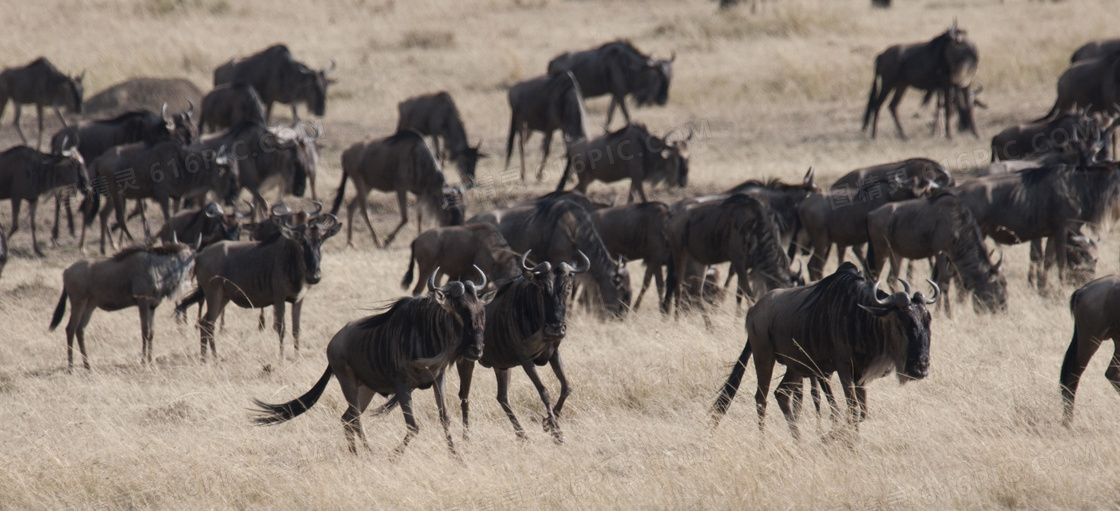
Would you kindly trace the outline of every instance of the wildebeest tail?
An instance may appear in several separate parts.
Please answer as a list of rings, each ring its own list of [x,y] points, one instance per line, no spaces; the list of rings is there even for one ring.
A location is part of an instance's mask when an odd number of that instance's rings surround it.
[[[259,415],[253,419],[257,425],[270,425],[285,422],[303,413],[312,407],[322,395],[333,373],[329,365],[320,379],[308,392],[296,399],[282,404],[267,404],[255,399],[252,402],[261,409]]]
[[[336,196],[332,205],[331,214],[333,215],[337,215],[343,201],[345,194],[345,188],[348,177],[348,173],[343,169],[341,180]]]
[[[878,65],[876,65],[875,75],[874,75],[869,94],[868,103],[863,117],[862,130],[866,130],[870,122],[870,120],[879,92],[879,77],[880,79]]]
[[[196,289],[178,303],[176,304],[174,312],[175,316],[179,322],[184,321],[186,310],[192,305],[203,302],[202,301],[205,295],[201,287]]]
[[[556,189],[557,192],[563,192],[566,184],[571,174],[571,170],[573,166],[573,160],[571,151],[569,150],[566,164],[559,183]]]
[[[508,169],[512,153],[514,139],[516,128],[516,116],[515,114],[511,116],[510,130],[507,141],[506,159],[504,167]]]
[[[101,195],[95,192],[85,196],[79,206],[79,210],[83,215],[83,223],[87,226],[91,225],[93,221],[100,209],[101,205]]]
[[[415,254],[415,240],[411,245],[409,265],[408,269],[401,283],[401,288],[406,290],[411,284],[414,278]]]
[[[66,305],[68,294],[64,287],[59,301],[54,312],[49,329],[51,331],[55,330],[58,325],[60,324],[65,313]]]
[[[724,416],[734,397],[745,373],[746,367],[752,353],[752,349],[749,339],[738,359],[714,404],[711,412],[713,423],[713,427],[717,426],[722,417]]]

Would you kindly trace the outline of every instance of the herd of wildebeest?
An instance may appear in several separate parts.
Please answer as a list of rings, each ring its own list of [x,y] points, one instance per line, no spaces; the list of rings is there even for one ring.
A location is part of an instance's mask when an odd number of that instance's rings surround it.
[[[0,154],[0,198],[12,200],[12,227],[0,241],[0,268],[17,228],[21,201],[30,202],[31,246],[42,257],[35,231],[36,202],[49,194],[56,199],[53,240],[64,210],[74,236],[71,198],[77,198],[83,254],[87,227],[100,218],[101,250],[132,237],[127,220],[140,214],[146,239],[107,258],[82,259],[63,271],[63,289],[50,326],[60,325],[69,300],[71,313],[66,329],[68,366],[72,369],[75,336],[87,370],[84,330],[94,310],[140,309],[143,363],[151,363],[154,308],[182,286],[196,285],[175,307],[180,319],[198,303],[202,360],[215,353],[215,331],[229,302],[251,309],[272,306],[283,358],[286,308],[290,303],[293,344],[298,351],[302,300],[321,279],[321,245],[343,227],[338,217],[350,181],[356,190],[347,207],[347,243],[353,245],[354,214],[359,211],[377,247],[389,246],[408,221],[408,194],[416,195],[418,229],[426,212],[440,223],[413,240],[403,289],[417,281],[410,298],[400,298],[381,313],[348,323],[328,343],[326,372],[309,392],[285,404],[258,403],[261,425],[287,421],[312,407],[334,375],[349,403],[342,419],[351,452],[364,440],[359,417],[377,393],[388,398],[380,413],[400,406],[409,427],[398,454],[418,431],[411,407],[412,390],[433,387],[448,445],[454,451],[444,399],[446,370],[454,362],[459,372],[463,424],[467,427],[470,384],[475,362],[495,370],[499,402],[520,437],[526,436],[507,399],[511,368],[524,368],[545,406],[544,429],[563,442],[558,418],[570,390],[559,351],[569,309],[581,305],[603,321],[621,320],[638,306],[653,280],[663,314],[712,313],[734,276],[736,303],[746,302],[747,343],[711,410],[716,423],[729,407],[753,354],[757,373],[756,403],[761,428],[775,362],[787,366],[775,397],[795,437],[804,379],[809,378],[818,415],[822,390],[835,421],[840,415],[828,381],[837,372],[847,401],[847,431],[854,431],[866,414],[866,384],[895,370],[901,381],[923,379],[930,368],[930,304],[950,315],[950,286],[981,315],[1007,310],[1007,282],[986,237],[998,244],[1031,243],[1030,283],[1043,291],[1052,265],[1062,281],[1084,286],[1070,298],[1077,327],[1060,371],[1065,425],[1070,423],[1078,379],[1101,342],[1120,333],[1120,276],[1093,279],[1097,243],[1088,233],[1117,212],[1120,182],[1112,141],[1120,109],[1120,40],[1093,42],[1078,50],[1060,79],[1053,109],[1037,121],[1009,128],[992,138],[992,164],[961,181],[935,160],[917,158],[853,170],[828,188],[820,188],[811,167],[799,183],[749,180],[723,192],[668,204],[648,201],[644,183],[686,187],[692,129],[671,129],[660,135],[631,119],[626,97],[640,106],[667,103],[675,56],[659,61],[622,40],[553,58],[545,74],[510,87],[511,120],[505,163],[508,169],[516,140],[525,181],[525,142],[533,132],[543,132],[542,171],[554,131],[561,130],[567,163],[556,192],[466,218],[481,144],[470,145],[461,116],[446,91],[401,101],[399,125],[392,136],[353,144],[341,154],[342,181],[327,212],[314,187],[321,126],[298,118],[298,103],[322,118],[334,64],[318,71],[300,63],[283,44],[223,64],[214,71],[214,89],[183,112],[136,111],[66,127],[51,137],[49,152],[41,152],[43,107],[82,112],[82,78],[63,75],[45,58],[0,73],[0,114],[11,99],[18,131],[21,104],[35,104],[39,115],[38,146],[19,145]],[[939,104],[933,126],[976,132],[972,109],[984,106],[978,96],[976,47],[956,24],[928,42],[893,46],[877,56],[863,126],[874,138],[878,112],[886,99],[900,137],[905,137],[896,109],[908,86],[922,90]],[[401,222],[382,239],[374,230],[367,197],[373,189],[397,194]],[[600,204],[583,194],[594,181],[613,182],[630,178],[627,205]],[[588,132],[584,97],[611,95],[605,133],[593,138]],[[899,277],[903,260],[929,260],[928,294]],[[555,405],[536,370],[547,362],[561,384]],[[164,223],[155,235],[148,229],[144,201],[158,202]],[[625,263],[644,261],[642,287],[635,301]],[[293,124],[268,126],[275,102],[291,105]],[[293,211],[282,198],[304,195],[310,183],[313,209]],[[450,187],[441,168],[445,159],[455,163],[462,185]],[[837,246],[839,268],[829,276],[822,271],[833,244]],[[1105,376],[1120,391],[1120,353]],[[280,199],[269,205],[261,188],[276,185]],[[620,108],[626,125],[610,132],[615,106]],[[886,291],[877,280],[888,258],[891,266]],[[713,265],[731,263],[724,282]],[[844,259],[851,246],[862,269]]]

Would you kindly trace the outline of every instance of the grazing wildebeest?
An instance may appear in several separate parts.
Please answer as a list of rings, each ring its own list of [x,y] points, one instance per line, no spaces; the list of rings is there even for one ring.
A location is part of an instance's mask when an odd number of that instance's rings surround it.
[[[825,380],[834,372],[838,373],[847,400],[849,425],[858,430],[859,419],[866,414],[866,385],[872,380],[886,376],[894,369],[900,382],[923,379],[928,375],[930,360],[930,315],[925,306],[937,301],[940,292],[933,282],[934,294],[928,298],[919,290],[910,296],[909,288],[889,295],[865,279],[852,263],[844,263],[835,273],[812,285],[773,291],[763,297],[748,311],[746,319],[747,342],[711,410],[715,426],[725,414],[738,389],[750,357],[754,353],[758,387],[755,397],[759,419],[759,428],[763,429],[767,396],[775,363],[782,363],[787,369],[774,394],[795,439],[799,437],[797,423],[800,405],[797,399],[803,379],[807,377]]]
[[[1071,296],[1070,307],[1075,323],[1073,337],[1062,362],[1060,378],[1061,392],[1064,404],[1063,425],[1069,428],[1073,418],[1075,394],[1081,377],[1091,358],[1097,351],[1104,340],[1114,340],[1115,352],[1104,375],[1115,389],[1120,392],[1120,317],[1120,276],[1113,275],[1094,280],[1075,291]]]
[[[187,240],[200,239],[200,249],[221,240],[236,241],[240,239],[241,224],[243,220],[252,216],[252,203],[247,203],[250,212],[241,212],[235,211],[227,214],[219,203],[211,201],[196,211],[183,211],[171,217],[156,234],[154,238],[167,242],[174,239],[182,239]]]
[[[174,111],[189,109],[191,105],[200,104],[203,93],[190,79],[181,78],[136,77],[128,79],[110,86],[83,100],[84,114],[105,117],[111,117],[130,111],[144,110],[159,111],[162,104],[167,103],[170,109]]]
[[[1067,249],[1067,268],[1066,273],[1068,282],[1075,286],[1081,286],[1095,278],[1095,272],[1098,259],[1098,243],[1084,234],[1071,230],[1066,243]],[[1035,251],[1032,244],[1032,255],[1036,259],[1041,259],[1042,250]]]
[[[589,50],[561,54],[550,61],[548,67],[548,74],[564,71],[571,71],[584,97],[595,97],[611,94],[611,102],[604,126],[609,127],[616,106],[620,108],[627,124],[631,122],[624,96],[632,95],[638,106],[666,104],[672,75],[672,64],[676,58],[674,53],[669,60],[655,60],[651,56],[643,54],[627,40],[617,40]]]
[[[265,120],[270,119],[273,102],[290,104],[293,120],[299,118],[295,107],[299,103],[303,103],[317,116],[324,116],[327,88],[334,81],[326,77],[337,67],[333,59],[331,67],[316,71],[295,60],[288,48],[280,43],[251,56],[233,59],[216,68],[214,72],[214,86],[230,83],[243,83],[251,85],[257,92],[265,108]]]
[[[879,111],[883,103],[893,91],[894,95],[888,106],[900,138],[907,139],[897,115],[897,107],[908,87],[929,91],[940,91],[946,99],[951,96],[953,87],[968,87],[975,73],[979,58],[975,45],[967,38],[964,30],[958,29],[955,21],[949,30],[927,42],[892,46],[877,56],[875,62],[875,74],[870,91],[868,102],[863,118],[862,129],[866,131],[870,124],[872,139],[876,136]],[[945,129],[947,138],[951,138],[950,117],[952,101],[945,101]]]
[[[632,306],[636,311],[653,278],[656,283],[656,290],[659,303],[664,295],[664,280],[662,268],[671,263],[671,247],[668,236],[669,206],[659,202],[646,202],[638,204],[601,208],[591,212],[595,227],[612,257],[629,261],[642,260],[645,268],[641,289]]]
[[[572,144],[569,149],[567,163],[556,191],[562,191],[573,170],[578,180],[575,189],[584,194],[591,182],[597,180],[609,183],[629,178],[631,182],[627,203],[633,202],[636,196],[643,202],[647,201],[643,181],[659,182],[666,179],[670,186],[686,187],[687,183],[689,154],[688,145],[693,135],[692,130],[684,140],[668,141],[669,132],[663,138],[652,135],[642,124],[629,124],[617,131],[605,134],[597,138]]]
[[[25,66],[8,68],[0,72],[0,118],[9,100],[14,104],[14,125],[24,145],[28,143],[20,127],[21,106],[25,104],[35,104],[38,120],[38,136],[36,149],[41,148],[43,125],[43,106],[52,106],[63,126],[67,124],[61,113],[60,108],[64,107],[77,114],[82,114],[83,83],[84,73],[76,77],[71,77],[64,74],[45,58],[40,57]]]
[[[777,288],[794,286],[789,259],[780,246],[771,213],[765,204],[747,195],[735,194],[721,201],[691,204],[687,200],[673,206],[669,219],[668,236],[672,249],[672,259],[668,273],[668,285],[661,307],[662,313],[668,313],[676,297],[678,312],[681,306],[680,293],[684,271],[693,261],[705,266],[729,261],[733,270],[738,277],[738,292],[751,299]]]
[[[275,424],[287,421],[303,413],[316,403],[333,375],[337,376],[347,404],[342,420],[350,452],[357,454],[356,439],[360,439],[365,447],[369,448],[359,419],[374,396],[380,394],[401,405],[408,431],[402,442],[393,452],[396,457],[402,455],[409,442],[419,431],[412,409],[412,390],[433,388],[449,449],[455,454],[454,444],[449,430],[450,420],[445,408],[445,371],[450,364],[462,359],[476,361],[483,355],[486,315],[485,306],[493,297],[494,291],[479,295],[487,280],[483,273],[481,283],[453,281],[437,289],[431,277],[428,281],[429,295],[417,298],[401,298],[383,313],[351,322],[334,335],[327,348],[328,367],[321,378],[307,393],[287,403],[276,405],[253,401],[263,412],[254,421],[259,424]]]
[[[37,242],[36,210],[40,196],[65,187],[73,187],[85,194],[90,192],[90,179],[84,160],[71,144],[67,143],[65,148],[60,154],[46,154],[24,145],[16,146],[0,154],[0,199],[10,199],[12,208],[12,225],[8,234],[9,238],[18,230],[20,205],[22,201],[28,201],[33,248],[36,255],[43,257]]]
[[[201,133],[234,126],[243,121],[250,121],[262,124],[266,123],[263,104],[260,97],[252,85],[244,83],[226,83],[215,87],[203,97],[197,130]]]
[[[448,158],[456,162],[464,187],[471,188],[475,183],[475,169],[479,159],[487,156],[479,151],[481,141],[473,147],[469,145],[461,116],[449,93],[442,91],[437,93],[410,98],[398,104],[399,118],[397,128],[398,132],[409,129],[414,130],[424,135],[431,136],[434,143],[434,152],[443,159],[445,152]],[[442,152],[440,146],[440,138],[444,144]]]
[[[484,367],[493,368],[497,379],[497,400],[512,423],[518,438],[527,438],[510,405],[508,395],[510,377],[509,370],[516,367],[522,367],[538,391],[545,408],[545,418],[541,421],[545,431],[552,433],[556,442],[564,442],[557,419],[570,390],[558,349],[566,334],[566,315],[572,292],[574,276],[589,269],[591,261],[580,252],[580,260],[574,266],[564,261],[555,266],[546,261],[529,268],[526,264],[529,252],[520,257],[520,275],[512,279],[499,283],[494,298],[486,307],[485,349],[477,362]],[[460,359],[457,364],[460,381],[460,393],[462,418],[465,430],[469,427],[469,395],[475,360]],[[553,408],[549,394],[535,368],[546,363],[550,365],[561,385],[559,398]]]
[[[411,254],[408,269],[401,282],[402,289],[407,289],[414,279],[414,266],[419,265],[419,275],[430,275],[438,268],[441,275],[436,276],[437,283],[444,274],[451,280],[460,280],[470,274],[475,267],[479,268],[496,282],[518,276],[518,254],[511,249],[508,243],[494,224],[478,223],[466,225],[442,227],[427,230],[411,243]],[[423,290],[424,281],[420,280],[412,292],[413,296],[419,296]]]
[[[1120,52],[1120,39],[1106,39],[1087,43],[1076,50],[1071,57],[1071,64],[1086,60],[1096,59],[1113,53]]]
[[[481,214],[469,219],[467,224],[488,223],[496,225],[513,250],[522,254],[532,250],[536,261],[549,261],[554,267],[562,262],[575,260],[581,251],[590,258],[589,285],[594,286],[602,300],[601,311],[612,317],[623,317],[630,307],[631,293],[629,274],[621,262],[613,258],[595,227],[594,221],[585,206],[586,198],[580,201],[581,194],[571,193],[552,193],[522,204]]]
[[[523,81],[512,86],[507,94],[512,113],[504,168],[508,168],[513,149],[515,136],[517,136],[521,167],[521,182],[525,181],[525,165],[524,144],[534,130],[544,133],[542,144],[542,159],[537,178],[539,182],[543,177],[543,172],[549,153],[553,131],[561,129],[566,146],[570,147],[576,140],[587,140],[586,113],[580,88],[571,72],[563,71]]]
[[[936,258],[934,280],[944,292],[948,292],[952,273],[958,275],[964,291],[972,293],[974,310],[994,312],[1007,310],[1006,280],[1000,270],[1002,260],[992,265],[981,231],[968,206],[950,193],[944,192],[929,198],[922,198],[886,204],[867,214],[869,278],[878,278],[887,258],[892,262],[887,283],[893,288],[898,279],[901,268],[901,259],[917,259]],[[951,315],[949,299],[940,302]]]
[[[992,162],[1003,160],[1017,160],[1034,158],[1054,153],[1068,153],[1079,154],[1090,151],[1094,146],[1099,145],[1106,135],[1111,133],[1112,125],[1103,129],[1093,118],[1084,113],[1077,114],[1065,114],[1052,119],[1009,127],[993,137],[991,142]]]
[[[59,325],[65,312],[67,297],[71,303],[71,317],[66,327],[68,368],[73,369],[73,342],[76,335],[85,368],[90,369],[85,346],[84,330],[96,308],[114,311],[134,306],[138,307],[140,314],[142,345],[142,362],[151,364],[154,310],[164,298],[169,297],[190,280],[197,248],[173,241],[152,247],[141,246],[124,249],[110,258],[86,259],[76,262],[63,272],[64,286],[50,325],[52,331]]]
[[[408,221],[407,193],[417,194],[417,222],[419,235],[425,208],[437,218],[440,226],[459,225],[463,223],[465,206],[462,201],[462,192],[447,185],[439,163],[423,136],[414,130],[405,130],[383,139],[356,143],[342,153],[342,178],[331,210],[331,214],[337,214],[344,199],[347,179],[353,180],[357,193],[348,205],[347,232],[347,244],[351,246],[355,211],[360,209],[376,246],[387,247]],[[368,211],[368,194],[374,189],[386,192],[396,192],[402,220],[382,243],[373,228]]]
[[[1059,77],[1057,87],[1057,98],[1053,107],[1046,115],[1035,122],[1053,119],[1062,114],[1082,112],[1086,113],[1101,112],[1113,116],[1120,114],[1120,59],[1120,51],[1097,58],[1080,61],[1073,64]]]
[[[308,289],[321,280],[321,247],[324,241],[337,233],[341,227],[334,215],[326,215],[301,225],[282,224],[279,232],[262,241],[220,241],[199,252],[196,262],[195,274],[199,287],[176,306],[177,312],[181,312],[201,298],[206,300],[206,312],[199,322],[201,333],[201,358],[205,361],[207,345],[215,359],[214,330],[215,322],[230,301],[243,308],[255,308],[274,307],[274,328],[279,337],[280,356],[283,357],[284,317],[285,303],[292,303],[292,331],[294,348],[298,352],[302,302]]]

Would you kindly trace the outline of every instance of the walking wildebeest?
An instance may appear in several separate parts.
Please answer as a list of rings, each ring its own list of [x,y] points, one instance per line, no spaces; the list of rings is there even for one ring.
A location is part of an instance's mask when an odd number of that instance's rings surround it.
[[[236,241],[240,239],[241,224],[243,220],[252,216],[252,203],[247,203],[250,208],[249,212],[234,212],[227,214],[218,203],[212,201],[196,211],[184,211],[172,216],[156,234],[154,238],[167,242],[174,239],[200,239],[199,249],[221,240]]]
[[[401,283],[402,289],[407,289],[414,279],[414,266],[419,265],[419,275],[430,275],[438,268],[441,275],[436,276],[437,283],[444,274],[451,280],[460,280],[468,276],[476,266],[490,276],[492,280],[499,281],[514,277],[519,274],[517,263],[519,255],[513,251],[496,226],[488,223],[478,223],[465,225],[434,228],[424,232],[412,242],[408,269]],[[424,281],[420,280],[412,292],[412,296],[419,296],[423,290]]]
[[[95,309],[114,311],[134,306],[138,307],[140,314],[142,345],[142,362],[152,364],[152,346],[154,311],[163,299],[172,295],[189,280],[193,269],[197,246],[193,247],[174,241],[150,248],[141,246],[124,249],[110,258],[86,259],[76,262],[63,272],[64,286],[50,325],[52,331],[59,325],[65,312],[67,297],[71,303],[71,317],[66,327],[68,368],[73,369],[73,342],[76,335],[85,368],[90,369],[86,351],[84,331]]]
[[[24,145],[19,145],[0,153],[0,199],[10,199],[12,208],[12,225],[8,234],[9,238],[18,230],[20,205],[22,201],[28,201],[33,248],[36,255],[43,256],[37,242],[36,214],[39,198],[45,194],[66,187],[73,187],[85,194],[90,193],[90,181],[88,171],[81,154],[77,152],[73,146],[66,143],[66,148],[59,154],[46,154]]]
[[[877,56],[875,62],[875,72],[862,125],[864,132],[870,124],[872,139],[876,136],[879,111],[883,103],[893,91],[894,95],[888,107],[901,139],[907,139],[897,115],[897,107],[908,87],[929,91],[940,91],[946,99],[951,97],[953,87],[968,87],[975,73],[979,58],[975,45],[968,39],[964,30],[958,29],[955,20],[953,26],[947,31],[928,42],[892,46]],[[954,102],[945,101],[945,128],[947,138],[951,138],[950,121],[950,106]]]
[[[408,129],[414,130],[424,135],[431,136],[434,143],[434,151],[442,160],[446,152],[448,158],[455,161],[465,189],[475,185],[475,169],[479,159],[487,156],[479,151],[481,141],[473,147],[469,145],[461,116],[449,93],[442,91],[437,93],[410,98],[398,104],[399,118],[397,128],[398,132]],[[443,151],[440,147],[440,138],[444,141]]]
[[[1085,113],[1059,115],[1054,119],[1013,126],[1004,130],[992,138],[991,144],[992,154],[992,162],[1001,161],[1030,159],[1054,153],[1080,154],[1094,152],[1093,148],[1101,144],[1104,138],[1112,133],[1113,126],[1102,128],[1095,120]]]
[[[686,187],[687,183],[689,154],[688,145],[693,135],[691,129],[686,139],[669,142],[668,137],[672,130],[663,137],[652,135],[642,124],[629,124],[617,131],[605,134],[597,138],[572,144],[569,149],[567,163],[556,191],[562,191],[573,170],[578,180],[575,189],[584,194],[591,182],[597,180],[609,183],[629,178],[631,182],[627,203],[633,202],[636,196],[643,202],[647,201],[643,181],[659,182],[666,179],[670,186]]]
[[[1053,107],[1046,115],[1035,122],[1053,119],[1062,114],[1103,112],[1111,116],[1120,115],[1120,51],[1097,58],[1079,61],[1073,64],[1059,77],[1057,87],[1057,98]]]
[[[1073,418],[1075,394],[1081,377],[1091,358],[1097,351],[1104,340],[1113,340],[1115,345],[1114,354],[1105,373],[1106,377],[1115,389],[1120,392],[1120,312],[1120,276],[1113,275],[1097,279],[1076,290],[1071,296],[1070,309],[1075,321],[1074,332],[1062,364],[1060,377],[1061,393],[1064,403],[1063,426],[1070,427]]]
[[[459,225],[463,223],[465,206],[462,201],[462,192],[447,185],[439,163],[423,136],[414,130],[405,130],[383,139],[356,143],[342,153],[342,178],[331,210],[331,214],[337,214],[344,199],[347,179],[353,179],[357,194],[348,205],[347,230],[347,244],[351,246],[355,212],[359,208],[377,247],[388,247],[408,221],[407,195],[410,191],[418,196],[417,213],[418,235],[422,226],[423,213],[425,209],[437,217],[440,226]],[[400,222],[382,243],[373,228],[368,211],[368,194],[374,189],[386,192],[396,192],[401,216]]]
[[[504,168],[508,168],[513,149],[515,136],[517,136],[521,167],[521,182],[525,181],[525,167],[524,144],[534,130],[543,133],[541,166],[538,171],[538,181],[543,180],[543,171],[549,154],[553,131],[561,129],[566,147],[570,147],[576,140],[587,140],[586,113],[580,88],[571,72],[563,71],[523,81],[512,86],[507,94],[512,113]]]
[[[767,396],[775,363],[782,363],[787,369],[774,394],[795,439],[799,437],[797,422],[801,404],[793,397],[799,396],[803,378],[807,377],[825,380],[834,372],[838,373],[847,400],[849,424],[858,431],[859,419],[866,414],[866,385],[872,380],[886,376],[894,369],[900,382],[923,379],[928,375],[930,360],[930,315],[925,306],[936,302],[941,292],[933,282],[934,294],[927,299],[920,290],[910,295],[910,288],[889,295],[865,279],[852,263],[843,263],[835,273],[811,285],[773,291],[764,296],[748,311],[746,319],[747,342],[712,408],[713,423],[717,426],[736,394],[750,358],[754,353],[758,387],[755,397],[761,430],[764,425]]]
[[[287,403],[272,406],[254,399],[262,414],[254,420],[259,424],[275,424],[287,421],[305,412],[317,402],[332,376],[337,376],[347,404],[342,420],[350,452],[357,454],[356,438],[369,449],[359,418],[374,396],[380,394],[401,405],[408,431],[402,442],[393,453],[398,458],[419,430],[412,409],[412,390],[433,388],[449,449],[457,456],[449,429],[450,421],[445,406],[445,372],[450,364],[462,359],[476,361],[483,355],[486,316],[485,305],[494,297],[494,291],[479,295],[487,281],[484,273],[481,283],[453,281],[437,289],[431,276],[428,280],[429,295],[417,298],[401,298],[383,313],[351,322],[335,334],[327,348],[328,367],[321,378],[307,393]]]
[[[655,279],[658,302],[664,297],[664,284],[662,268],[671,263],[671,246],[668,236],[669,208],[666,204],[658,202],[644,202],[644,203],[602,208],[592,211],[591,215],[597,230],[612,258],[621,258],[629,261],[642,260],[645,267],[641,290],[635,300],[632,309],[637,310],[645,293],[650,285],[651,279]]]
[[[1076,50],[1071,57],[1071,65],[1081,61],[1099,58],[1113,53],[1120,52],[1120,39],[1106,39],[1087,43]]]
[[[616,106],[620,108],[627,124],[631,123],[630,115],[626,106],[625,97],[632,94],[638,106],[666,104],[672,75],[672,64],[675,60],[675,53],[667,60],[655,60],[651,56],[643,54],[628,41],[618,40],[590,50],[564,53],[551,60],[548,65],[548,74],[564,71],[571,71],[585,98],[611,94],[611,101],[604,126],[608,129]]]
[[[991,264],[982,233],[968,206],[950,193],[944,192],[929,198],[921,198],[887,204],[867,214],[867,229],[870,242],[867,257],[870,278],[878,278],[888,257],[892,261],[887,285],[893,288],[901,269],[901,258],[916,259],[936,258],[934,279],[940,289],[947,293],[953,272],[958,276],[964,290],[972,294],[974,309],[993,312],[1007,310],[1006,280],[1000,271],[1001,261]],[[940,302],[951,315],[949,299]]]
[[[82,114],[83,83],[84,73],[76,77],[70,77],[62,73],[44,57],[40,57],[25,66],[8,68],[0,72],[0,118],[9,100],[14,104],[14,125],[24,145],[28,143],[20,127],[21,106],[25,104],[35,104],[38,120],[38,136],[36,149],[41,148],[43,125],[43,106],[52,106],[63,126],[67,125],[59,108],[64,107],[77,114]]]
[[[331,67],[316,71],[295,60],[288,48],[281,44],[277,44],[248,57],[232,59],[214,70],[214,86],[230,83],[244,83],[252,86],[258,94],[265,109],[265,121],[270,119],[273,102],[290,104],[292,111],[292,120],[298,119],[296,107],[297,103],[303,103],[317,116],[324,116],[327,87],[335,81],[326,77],[337,67],[333,59]]]
[[[467,224],[488,223],[496,225],[513,250],[523,254],[531,250],[535,254],[534,259],[541,262],[549,261],[554,267],[562,262],[575,260],[581,252],[590,258],[591,266],[588,275],[602,300],[602,312],[613,317],[623,317],[629,308],[631,297],[629,273],[620,261],[613,259],[597,230],[591,215],[579,199],[583,194],[567,193],[552,193],[522,204],[481,214],[469,219]]]
[[[203,99],[197,128],[199,133],[235,126],[244,121],[249,121],[261,124],[266,124],[264,108],[260,97],[252,85],[244,83],[227,83],[215,86]]]

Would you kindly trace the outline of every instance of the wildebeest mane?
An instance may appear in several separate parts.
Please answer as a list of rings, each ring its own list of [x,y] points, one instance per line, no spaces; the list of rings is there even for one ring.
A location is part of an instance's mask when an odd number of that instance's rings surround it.
[[[799,310],[805,313],[793,329],[793,339],[802,345],[806,352],[820,356],[829,354],[833,345],[843,342],[852,345],[853,358],[865,352],[882,352],[886,347],[885,339],[877,325],[877,319],[870,313],[859,308],[860,304],[871,303],[870,289],[866,280],[853,263],[846,262],[832,274],[812,285],[812,289]],[[827,374],[835,368],[823,365],[816,368],[801,368],[807,371],[819,370]],[[814,360],[819,364],[827,364],[830,360]],[[885,293],[881,292],[880,297],[885,299]]]
[[[428,365],[446,365],[450,360],[432,360],[445,351],[447,342],[460,343],[462,325],[460,319],[435,303],[430,294],[416,298],[406,297],[398,300],[382,313],[360,320],[355,325],[358,330],[355,334],[365,337],[368,341],[359,344],[359,356],[375,365],[381,374],[393,376],[397,368],[413,363]],[[422,330],[427,334],[422,336],[413,335],[415,330]]]
[[[540,288],[521,275],[517,275],[498,284],[494,302],[507,302],[514,305],[510,307],[497,307],[497,314],[494,318],[494,322],[487,324],[487,337],[492,337],[500,342],[516,342],[531,336],[544,327],[544,306]]]
[[[592,268],[608,268],[613,267],[614,263],[605,249],[605,245],[599,235],[587,210],[578,203],[566,198],[545,196],[538,201],[529,222],[530,226],[549,226],[546,230],[549,236],[554,235],[553,230],[564,215],[570,213],[576,224],[575,240],[577,247],[587,255],[592,264]]]
[[[113,255],[111,259],[115,261],[121,261],[134,254],[141,253],[147,253],[156,256],[168,256],[175,255],[185,248],[190,248],[182,243],[165,243],[160,245],[154,246],[138,245],[124,248]]]

